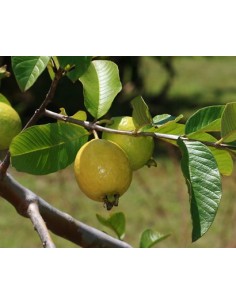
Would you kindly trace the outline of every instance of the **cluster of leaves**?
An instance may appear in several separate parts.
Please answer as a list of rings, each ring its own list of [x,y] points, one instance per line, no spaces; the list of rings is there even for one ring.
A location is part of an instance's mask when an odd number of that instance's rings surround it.
[[[32,86],[43,71],[47,68],[52,78],[54,78],[54,71],[60,67],[67,71],[66,75],[72,82],[79,81],[83,84],[84,102],[85,106],[88,111],[96,120],[106,114],[110,107],[115,97],[122,88],[119,77],[118,67],[112,62],[104,60],[94,60],[90,57],[24,57],[17,57],[12,57],[12,65],[13,71],[19,86],[22,91],[26,91]],[[17,170],[36,175],[42,175],[52,173],[65,168],[74,161],[76,154],[80,147],[88,141],[89,133],[85,128],[74,124],[65,124],[61,122],[39,125],[27,129],[14,139],[10,148],[12,164]],[[86,120],[86,113],[82,111],[78,111],[73,117],[79,120]],[[64,109],[62,114],[66,114]]]
[[[126,221],[124,213],[120,212],[116,213],[115,213],[107,218],[105,218],[98,214],[96,215],[99,222],[113,231],[117,236],[120,240],[123,240],[125,236],[126,226]],[[148,248],[152,247],[161,241],[165,239],[171,235],[169,234],[162,234],[151,229],[146,229],[141,235],[139,245],[140,248]]]
[[[231,175],[233,168],[234,143],[236,140],[236,102],[220,106],[212,106],[200,109],[189,118],[185,124],[181,123],[182,115],[174,117],[169,114],[159,114],[154,117],[151,116],[147,105],[142,97],[138,96],[130,102],[133,108],[133,117],[137,132],[158,138],[178,147],[182,153],[181,167],[188,187],[193,228],[191,240],[195,241],[205,234],[214,220],[222,196],[221,175]],[[23,57],[13,56],[12,61],[12,68],[20,89],[25,92],[33,85],[43,71],[47,68],[52,80],[58,68],[64,69],[66,75],[72,82],[79,81],[83,84],[84,104],[87,110],[94,118],[95,122],[108,112],[115,98],[122,88],[119,76],[119,70],[115,63],[107,60],[99,60],[88,57]],[[17,170],[36,175],[48,174],[65,168],[73,162],[78,150],[89,139],[89,131],[82,126],[60,122],[34,126],[25,130],[14,139],[10,147],[11,157],[11,163]],[[106,220],[98,216],[99,221],[114,230],[119,238],[123,238],[124,232],[122,228],[123,216],[118,215],[116,220],[112,218]],[[143,233],[140,243],[141,247],[152,245],[164,237],[158,233],[148,230]],[[73,117],[81,121],[86,121],[86,112],[78,111]]]

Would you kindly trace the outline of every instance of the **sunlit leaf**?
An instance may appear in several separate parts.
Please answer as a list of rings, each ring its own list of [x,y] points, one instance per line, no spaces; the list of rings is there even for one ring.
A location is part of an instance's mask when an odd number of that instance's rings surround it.
[[[51,57],[47,56],[12,56],[12,68],[17,82],[21,90],[24,91],[28,90],[35,82],[41,74],[45,69]]]
[[[25,172],[36,175],[42,175],[52,173],[65,168],[73,162],[79,149],[88,139],[88,132],[83,128],[73,124],[55,123],[51,123],[49,124],[33,126],[27,129],[15,137],[12,142],[10,147],[12,167],[13,166],[19,171]]]
[[[105,115],[110,108],[115,97],[120,91],[122,87],[120,81],[118,68],[116,64],[110,61],[104,60],[93,60],[90,65],[86,72],[79,78],[83,85],[85,107],[96,120],[104,115]]]

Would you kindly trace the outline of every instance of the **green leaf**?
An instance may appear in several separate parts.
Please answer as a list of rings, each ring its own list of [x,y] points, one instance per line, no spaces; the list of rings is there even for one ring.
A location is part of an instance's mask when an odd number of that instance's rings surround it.
[[[51,123],[49,124],[34,126],[27,129],[15,137],[12,142],[10,147],[12,167],[13,166],[19,171],[25,172],[36,175],[43,175],[55,172],[65,168],[73,162],[80,147],[88,141],[88,132],[83,128],[73,124],[55,123]]]
[[[71,118],[79,120],[86,121],[87,119],[87,113],[84,111],[77,111],[74,115],[70,116]],[[63,108],[60,108],[60,114],[67,116],[68,116],[66,112],[65,108],[61,107]],[[64,123],[68,124],[68,122],[64,122]],[[60,122],[63,122],[63,121],[60,120]],[[75,124],[75,125],[79,126],[76,124]]]
[[[214,148],[214,147],[209,146],[208,148],[210,149],[217,163],[219,170],[222,175],[228,176],[232,174],[233,168],[233,162],[231,154],[226,150]],[[217,142],[217,139],[211,135],[207,133],[201,133],[195,132],[197,133],[190,134],[189,137],[190,139],[194,139],[200,141],[205,141],[214,143]]]
[[[199,110],[195,113],[187,120],[185,128],[185,134],[188,134],[199,131],[199,132],[208,131],[208,132],[215,131],[220,131],[221,127],[221,117],[225,106],[219,106],[221,105],[217,106],[213,106],[205,107]]]
[[[73,115],[71,117],[78,120],[86,121],[87,119],[87,115],[85,111],[78,111]]]
[[[59,114],[67,116],[67,115],[66,111],[64,107],[61,107],[60,109],[60,113]]]
[[[12,68],[18,84],[21,90],[24,91],[28,90],[35,82],[47,66],[48,62],[49,62],[50,58],[49,56],[12,56]]]
[[[113,214],[110,217],[106,218],[105,218],[98,214],[96,214],[96,216],[99,222],[105,226],[113,230],[117,236],[120,240],[124,238],[125,234],[125,226],[126,224],[125,217],[124,213],[120,212]]]
[[[148,248],[152,247],[158,243],[159,242],[165,239],[171,235],[169,234],[165,234],[165,235],[158,232],[154,231],[150,229],[148,229],[144,231],[141,236],[140,243],[139,247],[142,248]]]
[[[131,101],[131,104],[133,108],[132,116],[134,123],[135,127],[138,128],[148,125],[152,123],[152,119],[148,106],[140,95]]]
[[[183,117],[183,115],[179,115],[178,117],[175,117],[171,115],[167,114],[163,114],[161,115],[156,115],[153,119],[153,124],[158,127],[159,127],[167,123],[172,121],[176,122],[180,121]]]
[[[230,104],[226,104],[224,111],[222,115],[221,126],[221,136],[224,142],[232,142],[236,140],[236,103],[228,103]]]
[[[74,66],[73,70],[72,70],[66,74],[69,79],[74,82],[80,78],[85,72],[88,68],[91,62],[92,57],[90,56],[58,56],[57,58],[61,67],[63,68],[70,67]]]
[[[2,94],[0,92],[0,102],[2,102],[11,106],[11,104],[7,98]]]
[[[116,64],[110,61],[104,60],[93,60],[90,65],[86,72],[80,78],[81,83],[82,81],[84,94],[85,104],[86,108],[95,119],[97,119],[105,115],[110,108],[115,97],[119,93],[122,88],[119,76],[118,68]]]
[[[208,147],[197,141],[184,141],[179,138],[178,143],[182,153],[181,167],[187,184],[189,193],[192,222],[193,227],[192,234],[192,241],[195,241],[201,237],[207,232],[215,218],[221,198],[222,193],[221,184],[221,178],[216,161]]]
[[[167,134],[179,135],[180,136],[184,135],[185,124],[176,123],[175,121],[171,121],[164,124],[159,127],[155,126],[146,126],[141,129],[142,131],[147,132],[153,132]]]
[[[146,126],[147,127],[142,128],[142,131],[147,132],[152,132],[165,134],[176,135],[182,136],[184,133],[185,125],[183,124],[177,123],[174,121],[170,121],[164,124],[159,127],[153,127],[155,126],[150,127]],[[170,143],[174,145],[177,145],[176,140],[172,140],[166,139],[163,138],[162,140],[166,142]]]

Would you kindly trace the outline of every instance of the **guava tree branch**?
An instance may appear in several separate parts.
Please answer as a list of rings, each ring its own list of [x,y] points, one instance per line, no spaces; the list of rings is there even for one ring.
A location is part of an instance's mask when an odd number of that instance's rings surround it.
[[[66,115],[59,114],[49,110],[45,109],[44,113],[45,115],[54,119],[79,125],[89,130],[94,130],[102,132],[114,133],[119,134],[138,137],[139,136],[148,136],[159,139],[173,140],[176,141],[180,138],[183,140],[199,141],[205,145],[220,149],[229,149],[236,150],[236,146],[223,143],[215,142],[203,141],[195,139],[189,139],[188,137],[180,135],[165,134],[156,132],[152,132],[132,131],[126,131],[113,129],[106,127],[100,125],[92,122],[79,120],[73,118]]]
[[[101,248],[105,247],[116,248],[127,248],[131,247],[129,244],[114,238],[73,218],[72,216],[57,209],[31,191],[20,184],[16,181],[7,173],[1,181],[0,179],[0,195],[15,207],[15,208],[19,214],[25,217],[31,217],[31,221],[34,217],[33,214],[38,213],[34,204],[37,203],[40,214],[47,226],[47,228],[57,235],[62,237],[82,247]],[[42,224],[38,226],[42,228]]]

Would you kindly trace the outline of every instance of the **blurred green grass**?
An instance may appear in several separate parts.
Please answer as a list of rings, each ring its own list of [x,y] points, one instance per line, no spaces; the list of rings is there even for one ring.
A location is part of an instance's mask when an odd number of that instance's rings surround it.
[[[236,101],[236,57],[203,57],[182,57],[181,56],[173,58],[173,64],[176,74],[170,87],[165,97],[165,103],[158,104],[158,100],[156,100],[157,108],[163,111],[166,107],[173,115],[182,113],[186,118],[200,107],[218,104],[227,104],[225,103]],[[160,92],[168,77],[166,70],[152,57],[143,57],[140,66],[140,72],[144,79],[144,93],[147,97],[147,103],[149,98],[155,97]]]
[[[171,233],[170,237],[160,243],[155,247],[236,247],[236,222],[235,188],[236,172],[230,177],[223,177],[223,197],[215,220],[209,231],[197,242],[191,244],[191,220],[187,189],[181,172],[179,160],[175,150],[167,149],[163,156],[163,146],[157,142],[156,156],[157,168],[144,168],[134,173],[133,181],[129,190],[121,197],[119,207],[109,212],[104,209],[102,204],[91,201],[80,192],[75,181],[72,166],[60,172],[45,176],[33,176],[17,172],[13,169],[9,169],[15,179],[33,191],[53,205],[87,224],[106,231],[113,236],[113,232],[101,225],[96,218],[96,212],[105,217],[114,212],[123,211],[126,216],[127,226],[125,240],[133,246],[138,247],[140,235],[145,229],[150,228],[164,234]],[[177,74],[168,93],[165,112],[172,114],[174,110],[178,114],[182,113],[187,117],[202,106],[231,102],[236,100],[236,57],[218,57],[214,58],[196,57],[176,57],[174,63]],[[41,243],[29,220],[18,215],[12,206],[0,197],[0,247],[41,247]],[[143,57],[141,69],[146,76],[145,81],[145,91],[150,96],[157,94],[166,79],[165,71],[153,58]],[[58,247],[76,247],[76,245],[52,234],[53,239]]]

